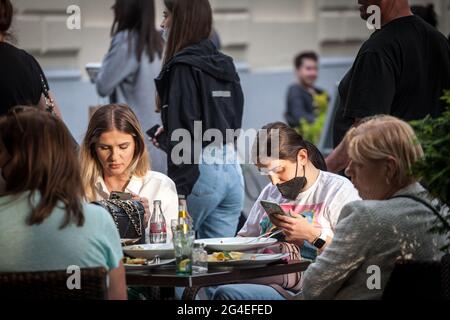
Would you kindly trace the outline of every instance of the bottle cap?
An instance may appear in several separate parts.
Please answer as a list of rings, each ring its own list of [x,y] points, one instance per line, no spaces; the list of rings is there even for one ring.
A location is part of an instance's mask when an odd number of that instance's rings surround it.
[[[162,201],[161,203],[161,200],[155,200],[154,203],[154,205],[161,205]]]

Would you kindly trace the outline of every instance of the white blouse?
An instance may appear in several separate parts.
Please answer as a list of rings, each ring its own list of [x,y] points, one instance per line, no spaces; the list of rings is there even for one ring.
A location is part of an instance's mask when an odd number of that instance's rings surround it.
[[[125,190],[126,193],[132,193],[149,200],[150,214],[153,214],[153,202],[156,200],[160,200],[162,205],[162,211],[166,220],[167,230],[167,241],[168,243],[172,242],[171,220],[178,219],[178,197],[175,183],[170,178],[163,174],[157,172],[149,171],[146,176],[141,178],[133,176]],[[97,201],[106,200],[110,198],[110,193],[102,177],[99,177],[95,186]],[[150,243],[149,232],[149,226],[146,227],[146,243]]]

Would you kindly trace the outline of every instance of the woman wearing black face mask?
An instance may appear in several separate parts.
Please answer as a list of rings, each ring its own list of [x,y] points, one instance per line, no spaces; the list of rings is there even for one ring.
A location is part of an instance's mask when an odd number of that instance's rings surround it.
[[[319,251],[323,250],[331,241],[339,216],[342,207],[349,202],[360,199],[356,190],[348,179],[326,172],[326,167],[324,159],[319,150],[312,144],[306,141],[293,129],[282,123],[274,123],[266,126],[261,130],[267,134],[260,134],[254,145],[254,160],[260,171],[268,176],[272,183],[265,188],[251,212],[247,223],[238,235],[249,237],[265,233],[275,229],[282,229],[287,241],[301,247],[302,257],[309,259],[315,259]],[[292,217],[273,215],[267,216],[260,204],[261,200],[271,201],[279,204],[286,212],[290,212]]]
[[[300,249],[301,257],[314,260],[321,251],[331,242],[341,210],[347,203],[360,199],[357,191],[349,180],[343,177],[327,172],[325,162],[319,150],[313,145],[306,141],[291,128],[283,123],[274,123],[266,126],[261,131],[254,145],[254,161],[262,173],[268,176],[272,182],[263,191],[251,210],[247,222],[238,235],[242,237],[256,237],[279,229],[283,230],[285,241],[290,244],[288,251]],[[219,300],[281,300],[286,294],[293,294],[301,289],[299,277],[296,282],[290,278],[285,280],[282,285],[276,279],[265,280],[264,284],[249,284],[222,286],[216,289],[212,298]],[[276,215],[267,215],[260,203],[263,200],[278,203],[285,211],[290,213],[292,217]],[[273,251],[279,250],[286,252],[285,245],[278,249],[272,247]],[[277,291],[270,285],[278,284]]]

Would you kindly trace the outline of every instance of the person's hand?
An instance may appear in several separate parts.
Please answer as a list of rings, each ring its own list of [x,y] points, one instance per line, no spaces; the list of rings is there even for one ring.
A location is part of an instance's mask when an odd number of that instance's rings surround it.
[[[160,148],[160,145],[157,139],[160,135],[164,133],[165,131],[164,127],[160,126],[156,133],[155,132],[155,137],[151,140],[153,144],[156,148]]]
[[[144,207],[145,211],[144,218],[144,226],[146,226],[147,228],[150,218],[151,218],[151,214],[149,204],[149,200],[146,198],[141,197],[137,195],[133,195],[133,200],[141,202]]]
[[[290,213],[292,217],[290,217],[279,215],[270,215],[270,219],[273,224],[282,230],[286,237],[286,241],[298,245],[303,245],[304,241],[307,241],[311,243],[320,236],[320,230],[315,228],[310,224],[306,218],[298,214],[296,214],[291,211]]]

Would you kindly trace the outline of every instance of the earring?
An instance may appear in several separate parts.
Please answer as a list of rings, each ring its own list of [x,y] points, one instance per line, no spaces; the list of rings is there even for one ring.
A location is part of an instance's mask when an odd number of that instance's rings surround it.
[[[387,176],[386,179],[386,184],[388,185],[392,184],[390,182],[390,180]]]

